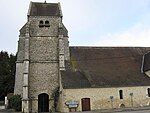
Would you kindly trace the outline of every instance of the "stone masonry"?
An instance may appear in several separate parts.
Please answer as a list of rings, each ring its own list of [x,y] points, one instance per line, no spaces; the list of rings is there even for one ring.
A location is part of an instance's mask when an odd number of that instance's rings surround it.
[[[48,95],[49,100],[49,111],[53,110],[54,108],[54,95],[57,90],[58,90],[59,86],[59,69],[64,70],[65,68],[65,60],[69,58],[69,50],[68,37],[67,30],[63,24],[62,21],[62,15],[61,11],[60,4],[40,3],[35,3],[31,2],[30,5],[28,13],[28,20],[26,24],[21,28],[20,32],[20,36],[18,44],[18,51],[16,67],[15,93],[15,94],[19,94],[22,95],[22,111],[25,112],[39,112],[38,96],[41,94],[45,94]],[[52,11],[52,15],[44,15],[40,14],[40,13],[36,15],[32,14],[32,12],[36,14],[33,10],[34,10],[35,6],[40,6],[40,10],[38,7],[36,11],[42,10],[42,6],[44,11],[46,6],[48,9],[51,4],[52,7],[57,6],[58,10],[55,11],[61,15],[55,15]],[[68,46],[68,47],[64,47],[64,46]],[[39,25],[42,24],[41,26]],[[63,54],[65,53],[66,55]]]
[[[67,105],[63,103],[73,101],[79,102],[79,104],[76,110],[77,111],[82,111],[82,104],[81,99],[86,98],[90,98],[91,109],[93,110],[104,109],[115,109],[127,107],[127,108],[136,107],[149,106],[150,102],[149,100],[150,98],[148,97],[147,88],[149,88],[149,86],[143,86],[139,87],[123,87],[99,88],[90,88],[72,89],[63,89],[62,93],[60,96],[60,104],[58,109],[63,112],[69,112],[69,109]],[[119,96],[119,90],[123,90],[124,91],[123,98],[124,99],[120,99]],[[130,94],[132,93],[133,95]],[[120,106],[123,105],[125,106]],[[111,98],[112,97],[114,98]]]

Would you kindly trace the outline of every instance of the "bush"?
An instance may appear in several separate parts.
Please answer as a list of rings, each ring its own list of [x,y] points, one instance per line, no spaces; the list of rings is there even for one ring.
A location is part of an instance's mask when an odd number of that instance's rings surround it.
[[[19,95],[15,95],[9,99],[9,108],[14,109],[17,111],[21,111],[21,104],[22,106],[21,96]]]

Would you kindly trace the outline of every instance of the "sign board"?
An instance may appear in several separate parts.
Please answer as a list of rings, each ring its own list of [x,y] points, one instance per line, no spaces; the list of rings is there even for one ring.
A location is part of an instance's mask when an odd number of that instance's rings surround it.
[[[78,102],[74,101],[70,101],[65,103],[67,105],[78,105],[80,103]]]
[[[77,108],[79,103],[80,102],[74,101],[69,101],[65,103],[69,108]]]
[[[79,106],[77,105],[70,105],[67,107],[72,108],[77,108]]]

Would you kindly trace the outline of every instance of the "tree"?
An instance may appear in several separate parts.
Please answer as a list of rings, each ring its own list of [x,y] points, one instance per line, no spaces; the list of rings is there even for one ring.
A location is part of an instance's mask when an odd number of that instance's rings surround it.
[[[17,111],[21,111],[21,107],[22,103],[21,105],[22,100],[21,102],[21,96],[19,95],[14,95],[13,97],[9,99],[9,108],[15,109]]]
[[[8,93],[12,93],[14,89],[15,73],[15,66],[16,66],[15,64],[16,60],[16,56],[12,54],[9,55],[7,52],[1,51],[0,54],[0,100],[4,100],[4,98]]]

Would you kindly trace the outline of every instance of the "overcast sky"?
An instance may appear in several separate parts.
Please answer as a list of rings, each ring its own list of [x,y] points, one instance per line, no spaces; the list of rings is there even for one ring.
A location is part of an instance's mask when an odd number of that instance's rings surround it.
[[[69,32],[69,40],[71,46],[150,46],[150,0],[47,0],[47,2],[60,2],[61,4],[63,15],[63,22],[67,28]],[[30,0],[1,0],[0,15],[0,50],[9,51],[7,52],[16,54],[17,48],[17,42],[19,38],[19,29],[26,23],[27,19],[27,13],[30,1]],[[34,2],[43,2],[46,0],[32,0]]]

